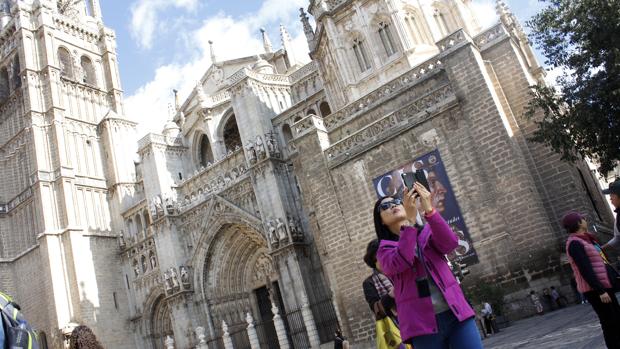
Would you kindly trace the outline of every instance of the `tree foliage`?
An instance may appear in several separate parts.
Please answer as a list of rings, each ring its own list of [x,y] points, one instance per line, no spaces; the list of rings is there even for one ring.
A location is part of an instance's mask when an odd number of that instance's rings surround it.
[[[532,137],[534,141],[546,144],[562,155],[563,159],[573,161],[580,157],[588,157],[597,162],[601,173],[606,174],[619,164],[620,156],[620,0],[546,0],[548,6],[526,23],[533,30],[529,37],[545,55],[549,66],[565,71],[556,81],[556,87],[539,84],[533,90],[534,97],[526,110],[526,115],[533,117],[541,112],[542,118],[535,117],[539,127]]]

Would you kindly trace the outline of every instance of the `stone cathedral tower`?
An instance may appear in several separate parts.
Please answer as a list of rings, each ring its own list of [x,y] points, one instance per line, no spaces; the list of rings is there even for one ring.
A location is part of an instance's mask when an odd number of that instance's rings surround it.
[[[130,153],[131,144],[122,144],[122,139],[134,139],[135,124],[123,118],[122,99],[115,48],[115,33],[103,24],[98,0],[50,0],[16,1],[3,0],[0,7],[0,234],[0,289],[13,294],[34,326],[44,331],[50,348],[60,348],[67,334],[76,323],[90,325],[106,348],[131,348],[126,322],[128,317],[125,287],[118,258],[118,230],[115,220],[121,203],[120,196],[133,191],[134,167]]]

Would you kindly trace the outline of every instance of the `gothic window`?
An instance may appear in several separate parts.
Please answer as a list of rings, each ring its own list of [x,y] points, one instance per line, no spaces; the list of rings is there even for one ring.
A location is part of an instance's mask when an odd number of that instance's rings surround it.
[[[150,251],[149,253],[149,257],[150,265],[151,269],[155,269],[157,266],[157,259],[153,251]]]
[[[282,132],[285,143],[288,144],[293,138],[291,127],[287,124],[284,124],[282,128]]]
[[[58,58],[61,72],[61,76],[70,79],[74,79],[73,66],[71,55],[67,49],[61,47],[58,50]]]
[[[147,211],[144,211],[142,214],[142,215],[144,219],[145,229],[148,233],[148,229],[151,223],[150,224],[150,219],[148,214]]]
[[[353,40],[353,44],[352,48],[360,70],[360,72],[364,72],[371,68],[370,61],[365,50],[363,40],[357,38]]]
[[[21,87],[21,75],[20,77],[21,68],[19,58],[20,57],[16,55],[13,61],[13,65],[12,78],[14,88],[17,88]]]
[[[84,56],[82,56],[80,62],[82,70],[82,73],[81,82],[91,85],[96,85],[96,83],[95,70],[92,62],[88,57]]]
[[[135,218],[136,226],[137,230],[137,234],[138,234],[140,238],[142,238],[144,234],[143,235],[143,230],[142,219],[141,215],[136,215]]]
[[[413,13],[409,13],[405,19],[405,22],[410,36],[412,40],[413,45],[428,44],[430,43],[429,35],[424,26],[420,18]]]
[[[134,276],[137,277],[139,276],[139,270],[140,272],[138,260],[136,259],[134,259],[132,265],[134,273]]]
[[[240,136],[236,121],[235,114],[232,114],[227,120],[223,130],[223,136],[225,147],[227,152],[233,151],[242,145]]]
[[[331,110],[329,105],[326,101],[322,101],[319,106],[320,112],[322,117],[325,117],[331,114]]]
[[[434,9],[434,17],[437,24],[439,28],[440,34],[441,32],[442,37],[447,35],[451,32],[450,31],[446,17],[444,13],[438,9]]]
[[[2,68],[1,70],[0,68],[0,103],[4,103],[8,98],[10,94],[9,81],[9,76],[8,71],[6,68]]]
[[[296,123],[302,120],[302,117],[298,116],[297,115],[294,119],[294,123]]]
[[[310,109],[306,112],[306,116],[312,115],[316,115],[316,113],[314,109]]]
[[[213,153],[211,149],[211,146],[208,138],[206,135],[202,135],[200,139],[199,157],[201,166],[206,167],[208,163],[212,163],[214,162]]]
[[[392,56],[396,51],[391,31],[390,24],[386,22],[380,22],[378,32],[380,38],[383,46],[388,57]]]

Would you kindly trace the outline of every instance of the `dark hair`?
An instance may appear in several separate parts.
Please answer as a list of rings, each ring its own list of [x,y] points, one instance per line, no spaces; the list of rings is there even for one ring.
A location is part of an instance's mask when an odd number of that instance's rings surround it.
[[[399,236],[391,232],[385,224],[383,224],[380,213],[381,213],[379,206],[384,199],[389,198],[395,199],[397,197],[389,195],[391,196],[383,196],[377,200],[374,206],[373,214],[375,230],[378,240],[386,240],[397,241],[399,240]]]
[[[367,246],[366,253],[364,256],[363,260],[370,268],[375,269],[376,267],[376,263],[377,261],[376,256],[379,246],[379,241],[376,239],[374,239],[369,242]]]
[[[72,332],[70,336],[70,349],[103,349],[102,345],[98,341],[96,337],[90,328],[84,325],[80,325],[75,328]]]

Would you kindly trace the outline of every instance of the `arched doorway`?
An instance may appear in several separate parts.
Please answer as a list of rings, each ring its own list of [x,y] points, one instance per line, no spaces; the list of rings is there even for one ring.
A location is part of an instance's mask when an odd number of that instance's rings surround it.
[[[272,300],[282,309],[280,299],[274,288],[275,282],[277,277],[265,238],[253,228],[243,224],[225,224],[218,231],[208,248],[203,267],[202,279],[204,296],[215,332],[212,336],[216,339],[222,337],[222,321],[226,322],[235,348],[249,348],[249,341],[247,334],[246,314],[250,312],[255,320],[257,332],[261,343],[261,347],[278,348],[275,328],[271,322],[273,315],[269,313]],[[214,340],[214,344],[220,341]]]
[[[209,164],[214,162],[214,158],[209,139],[206,135],[203,134],[200,138],[199,152],[199,156],[200,166],[205,167]]]
[[[155,301],[151,315],[151,320],[150,318],[151,328],[152,348],[159,349],[165,349],[164,342],[167,336],[173,336],[172,324],[170,314],[170,310],[166,301],[165,300],[163,294]]]

